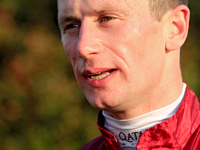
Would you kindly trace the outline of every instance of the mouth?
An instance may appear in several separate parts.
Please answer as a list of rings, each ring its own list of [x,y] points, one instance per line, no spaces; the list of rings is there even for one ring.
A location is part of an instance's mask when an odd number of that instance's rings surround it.
[[[102,79],[106,77],[116,70],[117,69],[111,69],[111,70],[100,72],[99,72],[95,74],[89,74],[86,76],[92,80],[98,80]]]

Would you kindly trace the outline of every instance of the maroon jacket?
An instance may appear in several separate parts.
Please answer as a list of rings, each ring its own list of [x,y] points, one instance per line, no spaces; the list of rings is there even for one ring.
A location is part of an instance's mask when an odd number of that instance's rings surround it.
[[[153,127],[146,130],[141,136],[137,145],[137,150],[163,150],[167,149],[180,150],[200,150],[200,112],[198,99],[194,93],[187,87],[185,95],[183,100],[180,106],[175,115],[168,119],[158,124]],[[104,127],[104,118],[100,111],[98,119],[98,126],[100,131],[102,135],[81,147],[79,150],[121,150],[120,144],[114,136],[114,135],[107,131]]]

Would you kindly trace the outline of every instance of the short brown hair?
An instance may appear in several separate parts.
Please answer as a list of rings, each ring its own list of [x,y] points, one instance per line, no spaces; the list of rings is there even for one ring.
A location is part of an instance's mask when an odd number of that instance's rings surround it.
[[[149,4],[152,17],[154,17],[156,20],[161,21],[163,16],[166,12],[175,8],[180,5],[186,5],[187,7],[188,3],[188,0],[149,0]]]

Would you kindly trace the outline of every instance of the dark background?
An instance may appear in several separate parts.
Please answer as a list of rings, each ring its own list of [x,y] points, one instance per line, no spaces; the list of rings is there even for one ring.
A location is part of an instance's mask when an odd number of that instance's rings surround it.
[[[57,0],[35,0],[31,1],[25,0],[0,0],[0,150],[75,150],[83,144],[92,139],[100,134],[96,125],[96,121],[98,110],[93,109],[88,103],[78,87],[73,74],[72,68],[67,60],[63,50],[59,31],[57,25]],[[184,81],[188,83],[189,87],[200,97],[200,54],[199,50],[200,46],[200,0],[190,0],[191,16],[190,29],[188,38],[182,49],[182,54],[181,64]]]

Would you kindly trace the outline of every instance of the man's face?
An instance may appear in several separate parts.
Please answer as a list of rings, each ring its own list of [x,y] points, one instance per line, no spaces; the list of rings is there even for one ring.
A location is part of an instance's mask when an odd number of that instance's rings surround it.
[[[149,98],[162,79],[163,71],[165,64],[165,52],[164,23],[155,21],[150,15],[149,9],[148,0],[65,0],[58,0],[59,16],[59,22],[64,50],[68,58],[72,65],[78,84],[88,100],[94,107],[105,110],[114,111],[122,111],[136,107],[144,103],[144,100]]]

